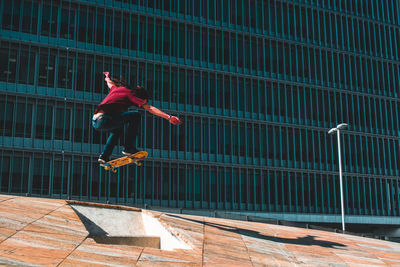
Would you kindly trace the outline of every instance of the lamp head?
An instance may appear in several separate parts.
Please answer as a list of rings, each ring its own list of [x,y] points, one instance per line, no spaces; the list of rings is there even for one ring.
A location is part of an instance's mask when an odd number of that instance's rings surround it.
[[[340,130],[345,128],[349,125],[346,123],[342,123],[340,124],[336,127],[336,128]]]
[[[333,134],[339,129],[335,128],[333,128],[329,130],[328,133],[329,134]]]

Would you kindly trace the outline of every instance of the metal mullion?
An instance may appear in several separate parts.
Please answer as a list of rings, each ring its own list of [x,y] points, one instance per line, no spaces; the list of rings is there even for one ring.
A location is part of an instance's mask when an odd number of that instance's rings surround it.
[[[395,60],[399,60],[399,55],[400,51],[399,46],[400,39],[399,41],[396,37],[396,27],[392,27],[393,31],[394,38],[393,39],[393,44],[394,42],[393,49],[393,58],[391,59]],[[400,18],[400,14],[398,17]],[[397,30],[399,31],[398,27]]]
[[[327,203],[326,208],[328,212],[328,213],[332,213],[331,203],[330,192],[330,188],[329,184],[331,177],[333,182],[333,177],[328,174],[326,176],[326,181],[327,179],[326,183],[327,189],[326,193],[327,192],[326,196],[327,200],[326,205]]]
[[[377,160],[375,156],[375,152],[376,148],[374,146],[374,138],[372,137],[370,137],[371,146],[372,150],[370,153],[370,154],[372,158],[372,174],[376,174],[378,173],[377,170]]]
[[[301,198],[301,210],[300,208],[299,212],[306,212],[307,210],[307,208],[305,206],[305,196],[304,192],[305,194],[304,187],[304,173],[300,173],[301,183],[301,193],[302,191]]]
[[[386,2],[386,15],[385,13],[386,17],[385,22],[388,23],[390,23],[389,8],[389,2],[391,1],[386,1],[382,1],[382,5],[384,5],[385,2]]]
[[[7,169],[7,167],[4,167],[4,151],[2,148],[1,152],[0,165],[1,170]],[[0,175],[0,189],[1,187],[3,178],[4,177]],[[28,186],[28,192],[26,193],[29,193],[29,183]]]
[[[311,173],[307,173],[306,176],[307,174],[307,181],[308,179],[307,187],[308,191],[302,191],[305,192],[311,192],[311,187],[310,189],[311,185],[310,186],[311,178]],[[312,213],[311,200],[311,194],[309,194],[311,193],[307,194],[308,198],[308,204],[307,211],[311,213]]]
[[[353,185],[351,181],[352,176],[343,176],[344,181],[343,182],[344,191],[345,205],[344,210],[345,208],[346,213],[350,213],[349,201],[346,201],[346,198],[350,198],[349,196],[349,192],[348,179],[350,180],[352,189],[354,188],[353,187]],[[353,189],[351,193],[351,197],[353,200],[353,207],[354,205],[354,194],[352,194],[354,192]]]
[[[354,161],[354,155],[352,154],[352,147],[354,144],[354,151],[357,151],[356,150],[356,146],[353,141],[352,143],[351,141],[351,137],[350,135],[346,135],[341,137],[343,139],[348,139],[347,141],[348,147],[349,145],[348,151],[345,152],[347,153],[343,153],[344,169],[343,167],[344,171],[346,171],[353,172],[356,167],[352,161]],[[347,168],[346,163],[347,162],[349,162],[349,166]],[[343,144],[342,144],[344,148],[346,146]],[[346,159],[348,158],[349,160],[347,161]],[[342,142],[344,143],[346,142]]]
[[[363,206],[364,212],[361,214],[365,215],[368,215],[367,206],[367,201],[366,194],[367,196],[365,189],[365,180],[369,178],[363,177],[359,179],[362,179],[363,195],[362,193],[363,197],[363,204],[364,208]]]
[[[373,204],[372,191],[371,178],[367,177],[365,179],[367,180],[368,186],[368,196],[366,193],[366,198],[370,199],[369,200],[369,204],[370,203],[369,207],[366,206],[366,214],[369,215],[373,215]],[[367,203],[366,201],[365,203]]]
[[[381,150],[383,151],[382,156],[383,154],[382,169],[382,173],[383,175],[387,175],[387,165],[386,160],[387,158],[386,153],[387,153],[386,149],[385,142],[384,138],[381,139],[382,144],[382,148]],[[390,158],[389,159],[390,161]]]
[[[360,177],[354,177],[355,180],[357,184],[357,197],[358,201],[357,214],[361,215],[362,214],[361,209],[361,199],[360,192],[361,194],[360,190],[361,191],[359,183],[361,182],[358,180],[362,178]]]
[[[367,155],[368,153],[367,145],[366,143],[364,147],[363,144],[363,136],[359,136],[359,143],[361,154],[362,155]],[[368,173],[368,158],[366,163],[364,160],[364,157],[362,156],[360,157],[361,163],[361,173]]]
[[[391,134],[389,130],[389,118],[387,109],[388,107],[388,102],[390,105],[390,101],[385,101],[383,102],[384,108],[383,106],[382,114],[383,112],[386,113],[381,116],[385,116],[385,122],[386,122],[384,126],[384,131],[386,131],[386,134],[389,135]],[[391,113],[391,108],[390,111]]]
[[[393,183],[393,179],[388,179],[388,184],[390,187],[389,193],[390,199],[389,203],[391,208],[390,211],[391,211],[388,215],[396,216],[395,203],[394,199],[395,193],[393,192],[395,192]]]
[[[261,194],[260,199],[261,203],[260,204],[260,210],[264,210],[263,211],[268,210],[268,208],[266,208],[265,197],[265,178],[266,180],[265,174],[261,168],[260,173],[260,185],[261,191],[260,189]],[[232,193],[233,191],[233,179],[232,180]],[[231,176],[233,177],[233,175]]]
[[[21,169],[20,184],[20,193],[23,193],[23,183],[24,171],[25,155],[25,151],[22,151],[22,162]],[[49,187],[51,183],[50,182],[49,180]],[[50,178],[51,176],[51,171],[50,173]]]
[[[398,205],[397,206],[397,210],[395,214],[396,215],[398,216],[400,213],[400,192],[399,188],[400,189],[399,181],[400,180],[396,179],[396,189],[397,201]]]
[[[200,199],[199,204],[200,208],[205,208],[204,205],[204,191],[205,193],[204,184],[204,165],[200,165],[202,166],[199,166],[200,176]],[[193,5],[194,7],[194,2]],[[194,14],[193,15],[194,17]]]
[[[325,210],[327,210],[329,214],[329,205],[328,201],[324,202],[324,192],[323,188],[324,182],[328,187],[328,175],[322,174],[321,173],[320,179],[321,191],[320,189],[321,195],[321,202],[320,200],[321,206],[321,212],[324,213],[325,213]],[[329,192],[328,189],[327,192]],[[329,194],[330,193],[326,194],[329,195]],[[328,198],[329,200],[329,197]]]
[[[83,171],[85,163],[83,157],[84,156],[80,156],[80,162],[81,160],[80,167],[81,165],[80,172],[80,180],[79,193],[79,197],[80,201],[82,199],[83,185]],[[119,188],[117,185],[117,189],[118,191],[116,192],[119,192]],[[117,204],[118,202],[118,193],[117,195]],[[118,177],[119,179],[119,174]]]
[[[215,169],[215,175],[216,173],[215,179],[216,195],[215,193],[216,201],[216,209],[218,209],[220,196],[221,189],[220,188],[219,177],[219,173],[218,169],[222,167],[216,166]]]
[[[393,168],[394,166],[394,174],[397,175],[398,175],[399,171],[399,166],[398,157],[399,153],[396,153],[396,147],[398,148],[397,151],[399,151],[399,147],[400,141],[393,140],[394,143],[395,145],[397,141],[397,146],[394,146],[393,149],[394,164]],[[400,201],[399,204],[400,206]]]
[[[396,21],[396,17],[394,15],[396,11],[399,12],[400,10],[400,5],[398,1],[394,1],[393,10],[393,17],[394,19],[393,24],[396,24],[397,23],[397,25],[400,25],[400,17],[398,14],[397,17],[397,22]]]
[[[356,47],[356,35],[355,30],[356,32],[356,29],[358,34],[359,32],[358,24],[354,22],[355,18],[351,18],[350,16],[350,20],[351,24],[350,26],[352,30],[353,46],[352,50],[356,53],[357,52]],[[358,35],[357,39],[358,37],[358,41],[359,39],[359,35]],[[353,26],[356,25],[356,27]]]
[[[1,1],[0,6],[0,28],[3,28],[3,22],[2,24],[3,19],[4,9],[4,5],[5,1]]]
[[[164,188],[163,183],[164,178],[163,171],[163,164],[165,163],[161,162],[160,161],[159,167],[160,183],[160,189],[158,198],[159,206],[162,206],[163,196],[163,186]]]
[[[380,99],[376,99],[377,101],[377,105],[380,110],[379,115],[380,113],[380,117],[378,121],[380,122],[380,127],[381,125],[379,132],[381,134],[385,134],[383,133],[385,126],[384,128],[383,121],[383,111],[382,107],[381,103],[382,104]]]
[[[362,109],[363,115],[359,115],[359,116],[363,116],[364,124],[364,129],[360,129],[366,131],[367,131],[367,125],[366,127],[367,122],[366,107],[367,104],[369,103],[369,99],[365,96],[361,96],[362,102],[365,103],[361,106],[363,106],[363,111]],[[368,103],[367,102],[367,101],[364,100],[366,99],[368,100]],[[369,114],[368,115],[369,117]]]
[[[336,176],[334,173],[332,177],[333,187],[333,212],[335,215],[337,208],[337,201],[336,199],[338,194],[336,188]]]
[[[250,190],[249,186],[250,184],[249,180],[250,180],[249,170],[247,167],[245,170],[245,175],[246,179],[245,180],[246,184],[245,182],[246,197],[246,201],[245,206],[247,210],[250,210]]]
[[[380,189],[380,194],[381,198],[380,198],[382,213],[383,216],[387,215],[386,212],[384,201],[384,188],[383,190],[384,185],[387,185],[384,182],[383,178],[377,178],[379,179]]]
[[[319,22],[320,18],[319,20],[320,15],[317,9],[316,12],[317,17],[318,31],[318,41],[320,45],[322,42],[321,26]],[[326,42],[326,37],[325,32],[324,30],[325,40]]]
[[[392,53],[391,59],[394,60],[398,59],[398,49],[399,51],[398,44],[399,40],[397,40],[396,35],[396,27],[390,26],[389,27],[389,31],[390,45],[390,49]],[[390,30],[391,28],[394,36],[393,40],[392,38],[392,35]]]
[[[380,215],[380,213],[378,207],[378,197],[377,192],[378,194],[377,189],[377,178],[373,178],[374,182],[374,191],[375,195],[374,193],[375,199],[374,203],[375,205],[375,215]]]
[[[284,182],[283,175],[284,171],[280,171],[281,176],[277,179],[281,179],[281,185],[279,189],[280,191],[281,189],[281,210],[279,211],[283,212],[286,211],[285,207],[285,203],[284,199],[285,201],[285,196],[284,192],[285,194]],[[277,190],[276,192],[278,192]]]
[[[396,112],[397,108],[398,109],[397,107],[400,107],[400,102],[394,101],[393,104],[394,110],[395,108],[395,112],[393,112],[393,130],[396,135],[396,132],[400,132],[400,120],[398,112]]]
[[[12,193],[12,183],[13,179],[12,175],[14,172],[14,167],[13,160],[11,160],[15,158],[15,152],[13,149],[12,152],[10,159],[9,166],[8,170],[9,168],[8,184],[8,188],[7,192],[10,193]]]
[[[319,203],[318,198],[318,193],[320,193],[320,192],[317,188],[317,182],[318,184],[317,177],[317,173],[314,173],[314,193],[315,191],[314,199],[315,203],[314,210],[316,212],[320,212],[320,211],[322,204],[323,203]],[[322,174],[321,176],[320,174],[319,179],[323,179],[321,178]],[[319,204],[320,206],[317,205]]]
[[[223,199],[223,206],[226,211],[227,207],[227,199],[226,194],[227,196],[227,191],[226,174],[226,167],[222,167],[222,175],[221,179],[223,176],[223,181],[224,193],[222,197]]]
[[[393,179],[387,179],[388,193],[389,197],[388,202],[388,207],[390,207],[390,212],[388,212],[388,215],[395,216],[397,215],[397,212],[395,208],[395,199],[394,199],[396,195],[395,185],[394,184],[393,185],[394,181]]]
[[[388,72],[389,88],[393,88],[392,89],[389,95],[393,96],[392,97],[396,95],[395,88],[396,88],[396,84],[395,77],[396,73],[395,68],[397,68],[395,64],[393,63],[388,63],[388,68],[392,70],[391,71],[392,75],[390,75],[390,72]]]
[[[211,177],[212,169],[209,165],[208,167],[208,188],[209,186],[208,190],[209,194],[208,195],[208,208],[211,209],[212,205],[212,197],[213,191],[211,187],[212,182],[211,184]]]
[[[357,146],[359,145],[357,141],[357,137],[358,137],[357,135],[353,135],[353,139],[354,141],[352,145],[354,145],[354,153],[353,151],[354,158],[353,158],[355,166],[354,165],[354,170],[356,170],[356,172],[360,172],[360,167],[358,163],[359,163],[358,160],[359,156],[357,154],[358,149],[357,149],[358,147]],[[350,137],[349,139],[349,144],[350,142]],[[362,162],[362,158],[361,156],[361,160]],[[350,145],[349,147],[351,147]]]
[[[377,135],[378,131],[378,126],[377,111],[376,113],[377,108],[376,101],[377,103],[378,99],[371,98],[372,104],[374,107],[375,112],[373,112],[373,116],[375,117],[375,120],[373,120],[375,125],[374,124],[375,128],[375,132]]]
[[[277,171],[276,170],[272,171],[274,172],[274,176],[273,176],[275,181],[274,182],[274,189],[273,187],[275,199],[272,201],[274,201],[273,210],[274,212],[278,211],[278,178],[276,174]]]

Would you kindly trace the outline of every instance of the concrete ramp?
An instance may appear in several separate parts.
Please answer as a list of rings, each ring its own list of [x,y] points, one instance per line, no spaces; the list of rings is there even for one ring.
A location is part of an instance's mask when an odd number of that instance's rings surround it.
[[[70,204],[71,207],[79,217],[89,233],[89,237],[102,244],[107,244],[130,245],[134,246],[155,248],[164,250],[185,249],[191,249],[188,245],[170,232],[154,217],[145,213],[138,209],[130,210],[123,210],[116,208],[109,208],[93,205],[87,205]]]
[[[386,241],[343,234],[263,223],[150,211],[145,211],[128,207],[97,204],[97,209],[82,206],[63,200],[5,195],[0,195],[0,265],[35,266],[207,266],[338,266],[400,266],[400,244]],[[145,236],[160,238],[160,249],[138,245],[128,244],[127,238],[133,242],[144,230]],[[191,249],[182,249],[177,246],[171,251],[163,249],[164,234],[172,236],[177,240],[189,245]],[[108,239],[101,243],[101,238]],[[116,240],[124,242],[120,245]]]

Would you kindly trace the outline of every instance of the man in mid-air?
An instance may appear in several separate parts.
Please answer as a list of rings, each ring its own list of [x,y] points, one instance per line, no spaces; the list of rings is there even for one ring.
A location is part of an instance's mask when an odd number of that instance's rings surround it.
[[[125,140],[121,140],[124,146],[123,155],[133,155],[138,151],[136,147],[136,139],[141,118],[140,111],[128,111],[129,106],[135,106],[142,108],[155,115],[166,119],[171,123],[175,125],[183,123],[178,117],[169,115],[155,107],[148,104],[147,103],[149,97],[147,91],[141,86],[132,87],[123,81],[110,77],[108,72],[104,72],[106,84],[109,88],[109,92],[105,99],[96,107],[92,120],[92,124],[95,129],[109,131],[110,135],[98,160],[99,163],[103,164],[109,161],[114,147],[123,133],[124,125],[128,124]]]

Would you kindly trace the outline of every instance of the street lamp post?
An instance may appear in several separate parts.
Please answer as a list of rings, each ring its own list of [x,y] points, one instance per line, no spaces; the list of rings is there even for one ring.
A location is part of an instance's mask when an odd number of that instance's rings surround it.
[[[338,149],[339,169],[340,186],[341,200],[342,221],[342,228],[343,234],[345,231],[344,210],[344,204],[343,185],[342,171],[341,158],[340,138],[340,130],[345,128],[349,125],[345,123],[342,123],[333,128],[328,131],[328,134],[333,134],[337,131]]]

